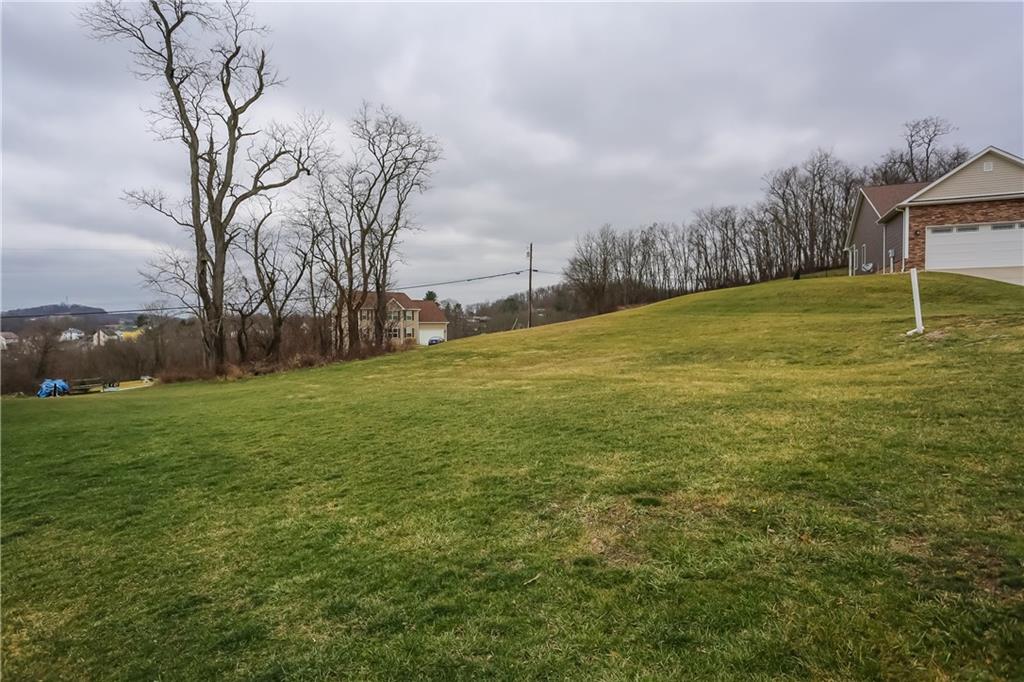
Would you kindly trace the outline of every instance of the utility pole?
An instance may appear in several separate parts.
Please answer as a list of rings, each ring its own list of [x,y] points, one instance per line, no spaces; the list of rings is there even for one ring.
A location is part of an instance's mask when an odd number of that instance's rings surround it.
[[[532,328],[533,309],[532,286],[533,260],[533,245],[531,242],[527,253],[529,260],[528,285],[528,319],[527,328]]]

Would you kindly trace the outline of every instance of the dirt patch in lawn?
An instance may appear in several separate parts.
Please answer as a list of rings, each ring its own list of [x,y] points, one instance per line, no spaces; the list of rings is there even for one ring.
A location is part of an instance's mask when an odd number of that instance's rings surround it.
[[[637,542],[642,523],[641,513],[626,499],[619,499],[603,507],[589,506],[581,509],[580,519],[582,531],[577,554],[601,557],[608,564],[619,566],[630,566],[642,563],[647,556]]]
[[[690,491],[676,491],[668,494],[618,495],[600,503],[593,503],[577,507],[573,514],[581,525],[580,537],[574,549],[574,555],[599,558],[608,564],[621,567],[641,564],[649,558],[649,553],[640,538],[655,526],[674,527],[680,532],[699,534],[704,525],[728,514],[731,498],[724,494],[703,495]]]
[[[907,571],[914,581],[931,590],[958,593],[981,592],[1000,601],[1024,602],[1024,563],[1012,558],[1007,558],[994,548],[987,545],[973,543],[951,548],[937,546],[921,535],[898,536],[890,540],[889,547],[908,562]]]

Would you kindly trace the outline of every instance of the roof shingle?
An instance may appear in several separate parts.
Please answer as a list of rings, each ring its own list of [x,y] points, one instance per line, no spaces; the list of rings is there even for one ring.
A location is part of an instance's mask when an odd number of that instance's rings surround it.
[[[891,209],[911,196],[929,184],[928,182],[914,183],[865,187],[861,188],[876,211],[879,217],[885,216]]]
[[[443,323],[447,322],[444,312],[436,302],[427,300],[414,301],[420,308],[420,314],[419,318],[420,322],[424,322]]]
[[[405,309],[420,310],[419,322],[447,323],[447,319],[443,311],[437,303],[433,301],[411,299],[407,294],[400,292],[388,292],[384,295],[388,301],[394,300]],[[362,308],[373,308],[376,304],[376,294],[369,292]]]

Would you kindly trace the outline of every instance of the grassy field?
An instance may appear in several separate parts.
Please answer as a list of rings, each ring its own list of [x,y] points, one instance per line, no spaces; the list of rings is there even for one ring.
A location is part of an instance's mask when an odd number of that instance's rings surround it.
[[[515,678],[810,678],[1023,679],[1024,668],[1024,288],[947,275],[922,276],[927,336],[906,338],[913,319],[906,276],[786,281],[686,297],[598,318],[466,340],[379,359],[228,383],[186,384],[61,400],[16,399],[3,401],[2,596],[4,678],[138,679]]]

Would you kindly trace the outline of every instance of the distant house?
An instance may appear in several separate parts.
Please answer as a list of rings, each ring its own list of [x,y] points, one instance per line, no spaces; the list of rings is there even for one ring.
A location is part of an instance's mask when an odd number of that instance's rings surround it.
[[[85,333],[77,328],[69,328],[60,334],[59,340],[62,342],[68,342],[79,341],[85,337]]]
[[[1024,159],[994,147],[988,147],[942,177],[927,183],[865,187],[860,190],[845,245],[850,275],[878,272],[898,272],[913,268],[953,272],[1024,284]]]
[[[96,347],[103,346],[107,343],[113,341],[121,340],[121,334],[116,331],[107,330],[100,328],[91,337],[91,344]]]
[[[449,324],[443,311],[434,301],[412,299],[406,294],[399,292],[387,292],[385,305],[387,318],[385,328],[392,343],[397,344],[413,343],[427,346],[431,338],[439,338],[447,342],[447,328]],[[373,332],[377,301],[375,293],[370,293],[358,312],[360,329],[367,338],[371,337]]]
[[[0,333],[0,349],[6,349],[7,347],[18,343],[19,339],[18,335],[12,332],[4,331]]]

